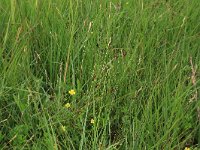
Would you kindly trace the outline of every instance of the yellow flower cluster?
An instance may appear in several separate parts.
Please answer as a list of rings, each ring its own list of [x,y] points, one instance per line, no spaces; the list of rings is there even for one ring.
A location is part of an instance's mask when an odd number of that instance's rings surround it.
[[[67,92],[71,95],[75,95],[76,94],[75,90],[72,89]],[[66,108],[70,108],[71,106],[71,104],[69,103],[67,103],[63,106]],[[61,126],[60,129],[61,127],[61,131],[65,132],[66,131],[65,126]],[[96,121],[92,118],[90,121],[91,124],[94,124],[95,122]]]
[[[66,103],[65,106],[66,108],[70,108],[71,106],[71,104],[70,103]]]
[[[92,118],[90,122],[92,123],[90,124],[94,124],[95,122],[96,121]]]
[[[73,89],[68,92],[70,95],[75,95],[76,94],[75,89],[74,91]],[[71,104],[69,103],[67,103],[63,106],[66,108],[70,108],[71,106]]]
[[[69,91],[70,96],[71,95],[75,95],[76,94],[75,89],[74,91],[73,89]]]
[[[66,131],[66,127],[62,125],[61,124],[60,129],[63,133],[64,132]]]

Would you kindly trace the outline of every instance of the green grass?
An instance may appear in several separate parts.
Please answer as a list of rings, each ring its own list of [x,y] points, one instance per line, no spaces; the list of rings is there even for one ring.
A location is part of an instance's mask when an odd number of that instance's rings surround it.
[[[112,150],[116,149],[125,150],[183,150],[186,146],[197,150],[200,145],[200,132],[198,119],[200,103],[199,93],[200,81],[200,0],[114,0],[110,1],[104,0],[84,0],[0,0],[0,137],[0,149],[38,149],[101,150]],[[67,92],[73,88],[77,93],[72,96]],[[71,103],[71,108],[64,108],[65,103]],[[94,119],[95,123],[91,124],[90,119]],[[65,131],[61,130],[61,126],[65,126]]]

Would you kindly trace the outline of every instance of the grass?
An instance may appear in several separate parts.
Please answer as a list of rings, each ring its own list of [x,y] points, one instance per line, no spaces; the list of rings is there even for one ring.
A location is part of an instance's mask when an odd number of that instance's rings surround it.
[[[199,0],[144,0],[114,0],[110,1],[104,0],[97,1],[81,0],[0,0],[0,7],[0,142],[0,149],[49,149],[112,150],[117,149],[126,150],[162,150],[182,150],[186,147],[197,150],[200,145],[200,131],[199,127],[200,103],[199,95],[200,81],[200,5]],[[75,95],[71,95],[67,92],[72,89],[76,91]],[[67,107],[64,106],[69,103]]]

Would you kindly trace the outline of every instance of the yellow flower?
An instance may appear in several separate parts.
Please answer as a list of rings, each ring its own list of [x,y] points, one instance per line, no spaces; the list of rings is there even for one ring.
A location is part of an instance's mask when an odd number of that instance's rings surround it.
[[[70,103],[66,103],[64,106],[64,107],[69,108],[71,107],[71,104]]]
[[[190,148],[189,147],[185,147],[185,149],[183,150],[190,150]]]
[[[94,124],[95,122],[96,121],[92,118],[90,122],[92,123],[90,124]]]
[[[70,96],[71,95],[75,95],[75,89],[74,91],[73,89],[69,91]]]
[[[63,133],[64,132],[66,131],[66,127],[62,125],[61,124],[60,129]]]

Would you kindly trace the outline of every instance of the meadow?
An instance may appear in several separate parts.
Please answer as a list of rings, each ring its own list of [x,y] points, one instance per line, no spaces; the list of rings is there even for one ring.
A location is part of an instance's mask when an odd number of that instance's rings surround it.
[[[200,0],[89,0],[0,0],[0,149],[4,150],[11,149],[20,150],[24,149],[43,150],[133,150],[196,150],[200,149],[200,41]]]

